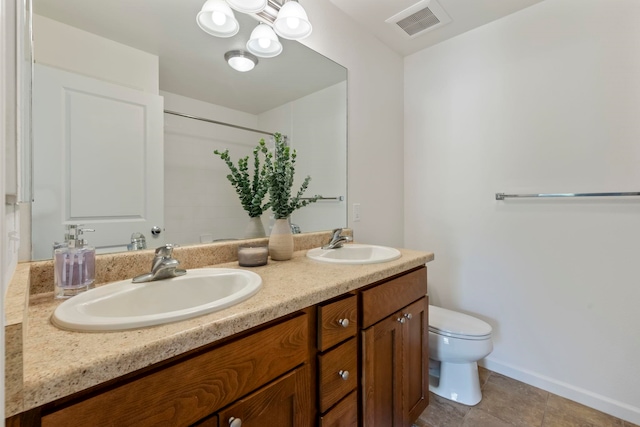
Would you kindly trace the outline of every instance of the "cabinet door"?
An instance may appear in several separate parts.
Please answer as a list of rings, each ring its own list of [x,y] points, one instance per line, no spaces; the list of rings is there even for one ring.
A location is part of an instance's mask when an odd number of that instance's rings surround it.
[[[404,426],[410,426],[426,408],[428,404],[428,304],[425,297],[401,310],[402,317],[406,320],[403,325],[403,404]]]
[[[399,316],[393,315],[370,327],[362,332],[362,391],[363,427],[400,427],[403,421],[402,402],[402,337],[403,325]]]
[[[218,413],[220,427],[240,425],[244,427],[262,427],[267,426],[290,427],[307,427],[312,425],[310,389],[311,385],[308,364],[289,373],[268,385],[233,404],[226,409]],[[238,420],[234,425],[233,420]]]

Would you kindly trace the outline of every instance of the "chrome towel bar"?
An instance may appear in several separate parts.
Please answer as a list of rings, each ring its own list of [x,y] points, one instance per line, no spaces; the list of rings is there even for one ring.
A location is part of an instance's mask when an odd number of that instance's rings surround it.
[[[340,201],[344,201],[344,196],[337,196],[335,197],[320,197],[316,200],[331,200]],[[304,197],[299,199],[304,200],[308,200],[313,199],[308,197]]]
[[[573,197],[611,197],[634,196],[640,196],[640,192],[604,192],[602,193],[549,193],[527,194],[514,194],[496,193],[495,196],[496,200],[503,200],[507,198],[550,198]]]

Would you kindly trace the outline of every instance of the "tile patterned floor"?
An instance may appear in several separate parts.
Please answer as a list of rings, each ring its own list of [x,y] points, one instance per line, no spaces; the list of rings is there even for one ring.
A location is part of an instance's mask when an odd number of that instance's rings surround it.
[[[480,378],[483,395],[482,401],[473,408],[447,400],[433,394],[430,395],[430,405],[421,415],[415,425],[419,427],[509,427],[513,426],[532,427],[640,427],[635,425],[534,387],[493,372],[480,368]]]

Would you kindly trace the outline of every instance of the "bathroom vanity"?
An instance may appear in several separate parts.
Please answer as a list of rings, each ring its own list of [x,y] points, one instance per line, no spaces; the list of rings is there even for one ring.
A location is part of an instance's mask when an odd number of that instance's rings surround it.
[[[91,425],[260,426],[410,426],[428,405],[428,372],[427,279],[425,263],[433,259],[433,254],[402,249],[402,258],[386,263],[366,265],[327,265],[305,258],[305,250],[296,252],[293,259],[252,269],[263,278],[263,289],[251,299],[218,312],[175,323],[136,330],[104,333],[82,333],[59,330],[50,324],[49,317],[58,304],[49,294],[33,294],[28,309],[23,354],[24,373],[20,392],[22,407],[8,407],[7,426],[87,426]],[[214,267],[237,268],[237,262],[226,262]]]

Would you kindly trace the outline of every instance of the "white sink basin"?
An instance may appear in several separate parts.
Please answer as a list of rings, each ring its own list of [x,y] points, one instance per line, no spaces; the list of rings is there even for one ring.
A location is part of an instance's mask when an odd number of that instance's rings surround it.
[[[307,257],[317,261],[329,263],[342,264],[369,264],[386,262],[400,258],[402,254],[397,249],[389,247],[360,244],[346,244],[342,247],[337,249],[328,249],[316,248],[312,249],[307,252]]]
[[[137,328],[183,320],[227,308],[253,296],[262,287],[262,279],[258,274],[245,270],[219,268],[189,269],[186,275],[174,278],[143,283],[133,283],[130,279],[109,284],[84,292],[65,301],[56,309],[52,317],[52,323],[60,328],[79,331],[111,331]]]

